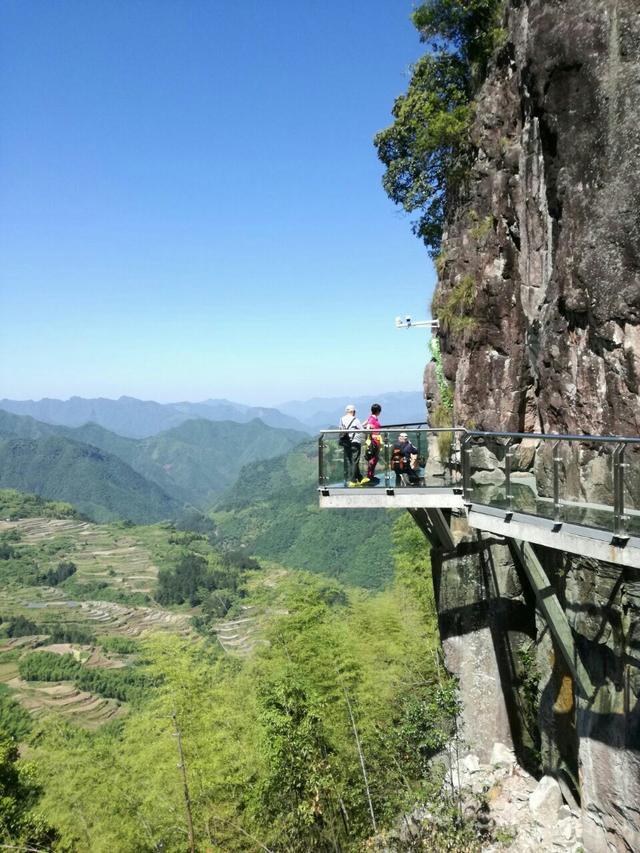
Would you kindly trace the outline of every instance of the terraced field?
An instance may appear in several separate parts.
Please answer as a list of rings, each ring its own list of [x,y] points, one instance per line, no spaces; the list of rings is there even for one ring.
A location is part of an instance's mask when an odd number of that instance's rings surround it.
[[[0,681],[7,685],[16,699],[37,719],[49,713],[60,714],[66,719],[87,728],[94,729],[106,722],[126,713],[126,706],[112,699],[107,699],[79,689],[71,682],[26,682],[19,677],[18,663],[20,655],[33,650],[55,652],[59,654],[72,654],[88,667],[97,666],[116,669],[125,665],[124,661],[109,657],[89,646],[63,643],[42,645],[43,636],[30,636],[5,640],[0,646]]]
[[[0,681],[7,685],[15,697],[35,718],[55,712],[83,727],[94,728],[127,712],[125,704],[80,690],[73,682],[26,682],[19,677],[18,662],[22,655],[34,650],[72,654],[87,667],[121,668],[131,662],[125,657],[103,652],[99,646],[101,637],[142,638],[160,630],[187,636],[192,633],[191,618],[193,611],[168,610],[152,602],[159,568],[172,556],[171,532],[158,526],[127,528],[119,524],[102,525],[71,519],[28,518],[15,521],[0,521],[0,533],[15,527],[19,535],[19,543],[37,548],[37,561],[43,571],[63,560],[71,560],[77,567],[76,573],[59,586],[21,586],[19,577],[14,576],[3,590],[1,614],[6,619],[22,616],[45,630],[47,625],[75,626],[98,639],[97,645],[70,643],[46,644],[47,634],[0,640]],[[250,580],[251,603],[242,607],[239,615],[218,621],[213,628],[222,648],[230,655],[245,657],[265,642],[265,628],[270,619],[279,612],[278,585],[289,572],[274,564]],[[103,593],[106,600],[114,596],[144,594],[151,603],[143,606],[98,599]]]
[[[276,615],[284,615],[287,611],[277,606],[277,599],[270,602],[268,592],[276,590],[279,583],[289,573],[284,569],[271,567],[266,574],[262,575],[249,584],[249,589],[255,592],[256,588],[261,588],[263,593],[267,592],[267,601],[257,604],[241,606],[241,612],[239,616],[220,620],[213,625],[212,629],[225,652],[233,656],[247,657],[258,645],[264,645],[268,642],[264,637],[264,629],[272,617]],[[266,596],[257,596],[258,600]]]
[[[36,719],[51,713],[59,714],[66,719],[87,728],[93,729],[126,713],[126,706],[112,699],[105,698],[80,690],[72,682],[28,682],[21,680],[17,675],[6,682],[13,692],[15,697]]]
[[[110,602],[90,601],[80,603],[81,612],[99,633],[137,638],[151,631],[168,630],[174,633],[188,634],[192,630],[190,626],[190,618],[188,614],[171,612],[157,607],[130,607]]]
[[[166,631],[186,635],[192,632],[189,613],[170,611],[154,605],[140,606],[93,598],[85,599],[84,589],[104,593],[105,598],[143,594],[152,600],[158,573],[158,554],[167,553],[169,533],[159,526],[128,528],[118,524],[99,525],[74,519],[28,518],[14,521],[0,521],[0,532],[17,529],[20,544],[37,548],[37,561],[43,570],[64,560],[71,560],[78,570],[64,586],[21,586],[19,576],[2,588],[1,615],[5,620],[21,616],[41,626],[58,625],[76,626],[99,638],[107,636],[137,639],[158,631]],[[10,688],[12,695],[36,718],[53,712],[85,728],[95,728],[127,712],[126,704],[84,691],[71,682],[26,682],[19,677],[18,662],[22,655],[34,650],[72,654],[88,668],[114,668],[126,666],[130,662],[122,655],[103,653],[99,647],[74,643],[58,643],[45,645],[47,634],[0,639],[0,680]]]
[[[165,532],[155,527],[136,528],[136,533],[131,533],[125,528],[114,525],[99,525],[72,519],[29,518],[13,521],[0,521],[0,533],[13,528],[18,530],[23,543],[37,545],[56,540],[62,547],[55,556],[59,559],[71,559],[78,568],[77,580],[82,582],[105,581],[110,585],[130,593],[151,593],[156,580],[158,568],[151,552],[154,545],[167,538]]]

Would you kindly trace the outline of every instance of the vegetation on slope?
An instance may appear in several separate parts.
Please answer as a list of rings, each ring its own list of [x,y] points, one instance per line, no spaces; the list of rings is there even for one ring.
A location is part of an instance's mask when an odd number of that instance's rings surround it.
[[[179,426],[145,439],[129,439],[118,436],[94,424],[90,424],[68,432],[82,441],[96,446],[121,458],[146,478],[156,483],[166,492],[176,498],[204,509],[210,508],[219,495],[235,481],[243,466],[284,453],[307,438],[306,434],[298,431],[271,427],[256,419],[247,423],[198,419],[187,421]]]
[[[80,514],[71,504],[57,501],[49,501],[39,496],[10,489],[0,489],[0,519],[14,520],[21,518],[33,518],[40,517],[56,519],[71,518],[79,518]]]
[[[473,97],[485,73],[488,60],[501,39],[500,18],[503,0],[429,0],[417,7],[413,14],[413,21],[430,50],[414,65],[407,93],[397,98],[393,107],[394,124],[376,135],[374,143],[386,169],[382,184],[390,198],[410,213],[419,213],[413,229],[435,257],[439,252],[444,224],[450,203],[468,173],[472,148],[470,131],[473,114]]]
[[[32,763],[20,760],[18,746],[12,739],[0,736],[0,842],[6,849],[29,850],[63,850],[56,844],[60,836],[35,810],[41,790],[35,778]]]
[[[15,415],[0,409],[0,435],[7,439],[27,439],[38,444],[24,446],[40,451],[46,439],[70,440],[109,467],[113,467],[113,459],[120,460],[175,501],[207,509],[222,492],[233,483],[242,467],[256,460],[262,460],[282,454],[307,438],[307,434],[296,430],[270,427],[257,419],[243,423],[200,419],[187,421],[174,428],[145,439],[126,438],[93,423],[74,428],[39,422],[28,416]],[[80,499],[80,486],[71,479],[75,472],[69,471],[67,491]],[[141,521],[156,520],[164,516],[154,515],[153,486],[149,496],[149,516]],[[40,455],[32,461],[36,467],[44,461]],[[41,475],[45,479],[49,473],[43,468]],[[16,488],[26,488],[18,480]],[[103,452],[96,455],[96,448]]]
[[[45,498],[72,503],[82,512],[96,521],[108,521],[125,517],[139,524],[174,517],[182,513],[182,504],[169,496],[154,483],[148,481],[120,459],[96,448],[61,436],[39,439],[0,438],[0,487],[35,493]]]
[[[183,784],[175,734],[180,732],[196,850],[250,851],[262,846],[273,851],[355,851],[374,832],[372,811],[377,827],[389,826],[401,810],[439,790],[439,776],[429,762],[452,734],[453,691],[438,661],[435,620],[425,579],[428,562],[411,529],[405,525],[396,534],[399,579],[393,589],[374,594],[349,590],[334,582],[295,572],[276,585],[256,587],[252,600],[270,604],[272,614],[263,643],[247,660],[229,659],[205,641],[194,643],[167,636],[146,644],[145,655],[162,682],[120,723],[91,734],[59,723],[43,726],[34,751],[45,789],[44,813],[68,839],[96,852],[119,849],[183,851],[188,834]]]
[[[88,668],[71,654],[61,654],[45,651],[36,651],[23,657],[19,663],[18,670],[21,678],[27,681],[53,682],[72,681],[81,689],[109,698],[113,698],[125,702],[140,698],[144,690],[157,684],[159,677],[152,678],[133,666],[115,669]]]
[[[317,446],[315,442],[306,442],[283,456],[254,464],[243,469],[235,485],[224,496],[213,514],[218,534],[224,540],[257,556],[274,559],[286,566],[327,574],[344,582],[377,590],[389,583],[393,573],[391,550],[391,530],[393,515],[384,511],[319,511],[317,494]]]
[[[175,734],[180,731],[193,820],[195,850],[253,851],[261,844],[273,851],[357,851],[374,832],[371,810],[378,829],[392,826],[401,812],[433,797],[441,801],[440,772],[432,760],[451,737],[456,692],[440,663],[426,542],[408,516],[399,517],[393,531],[395,582],[382,592],[368,592],[302,572],[266,571],[242,552],[219,551],[205,534],[178,531],[166,524],[136,529],[120,524],[101,528],[75,519],[17,521],[3,533],[17,553],[2,564],[30,557],[43,573],[72,557],[78,570],[52,590],[61,604],[91,576],[104,577],[105,588],[93,591],[107,597],[124,585],[120,574],[104,571],[119,553],[134,555],[132,543],[144,543],[160,570],[151,590],[152,598],[185,611],[190,605],[201,636],[168,630],[132,642],[127,622],[103,622],[108,606],[82,611],[17,609],[1,626],[6,632],[48,635],[7,640],[0,655],[2,678],[14,687],[12,696],[0,695],[0,729],[27,742],[35,760],[43,800],[32,799],[28,815],[41,811],[43,826],[55,826],[60,839],[45,849],[183,851],[188,844],[184,794]],[[261,614],[244,654],[225,655],[216,637],[230,607],[246,622],[248,613]],[[287,477],[303,486],[316,471],[312,451],[289,455]],[[10,601],[26,603],[37,586],[24,593],[17,574],[1,582]],[[33,644],[53,641],[87,644],[70,650],[31,651]],[[106,653],[139,658],[105,664],[95,660]],[[32,723],[11,696],[38,710]],[[271,499],[283,485],[275,469],[269,483]],[[3,840],[14,845],[17,836],[8,831]],[[95,551],[96,568],[85,552]]]

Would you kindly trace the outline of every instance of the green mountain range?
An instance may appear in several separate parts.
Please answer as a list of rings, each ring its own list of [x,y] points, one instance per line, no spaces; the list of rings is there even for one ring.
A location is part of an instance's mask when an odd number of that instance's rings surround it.
[[[125,438],[94,424],[72,428],[43,423],[27,416],[19,416],[0,410],[0,437],[5,439],[0,457],[0,486],[34,492],[48,498],[68,500],[96,521],[125,518],[143,523],[182,514],[184,503],[206,510],[234,482],[243,467],[253,462],[286,452],[306,437],[302,432],[269,427],[257,419],[248,423],[216,422],[205,420],[187,421],[175,428],[146,439]],[[61,456],[74,461],[67,470],[60,470]],[[20,465],[11,461],[19,457]]]
[[[342,582],[374,589],[383,588],[393,576],[391,530],[395,514],[382,510],[347,511],[343,510],[319,511],[317,492],[317,442],[307,441],[281,456],[255,463],[242,470],[236,482],[221,498],[213,514],[218,534],[227,541],[257,556],[274,559],[286,566],[324,573],[339,578]]]
[[[92,519],[101,522],[124,518],[140,524],[180,516],[183,511],[182,503],[171,497],[155,484],[147,480],[120,459],[99,449],[65,437],[53,435],[39,439],[0,436],[0,487],[35,493],[48,499],[68,502]]]
[[[144,439],[124,438],[93,424],[66,431],[68,435],[116,455],[125,461],[135,470],[158,485],[174,497],[202,509],[210,508],[223,492],[234,483],[244,466],[250,468],[255,461],[270,458],[284,453],[307,438],[306,434],[293,430],[270,427],[258,419],[245,423],[198,419],[187,421],[172,429]]]

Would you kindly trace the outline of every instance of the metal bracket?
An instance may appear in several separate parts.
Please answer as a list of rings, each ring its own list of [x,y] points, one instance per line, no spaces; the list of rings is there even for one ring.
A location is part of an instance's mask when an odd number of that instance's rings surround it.
[[[408,511],[420,529],[433,545],[437,546],[449,551],[455,549],[455,542],[449,525],[441,509],[435,508],[410,508]]]
[[[534,550],[528,542],[510,538],[509,542],[510,550],[522,567],[536,596],[537,604],[548,625],[557,647],[561,653],[571,673],[580,692],[585,699],[592,699],[595,690],[589,675],[576,651],[573,635],[565,613]]]

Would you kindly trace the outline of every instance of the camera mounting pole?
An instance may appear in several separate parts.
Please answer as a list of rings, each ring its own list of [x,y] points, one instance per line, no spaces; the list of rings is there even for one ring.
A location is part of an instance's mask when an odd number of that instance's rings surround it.
[[[414,321],[410,316],[401,317],[400,315],[395,318],[395,324],[396,328],[404,328],[421,327],[430,329],[432,331],[439,329],[440,323],[438,319]]]

